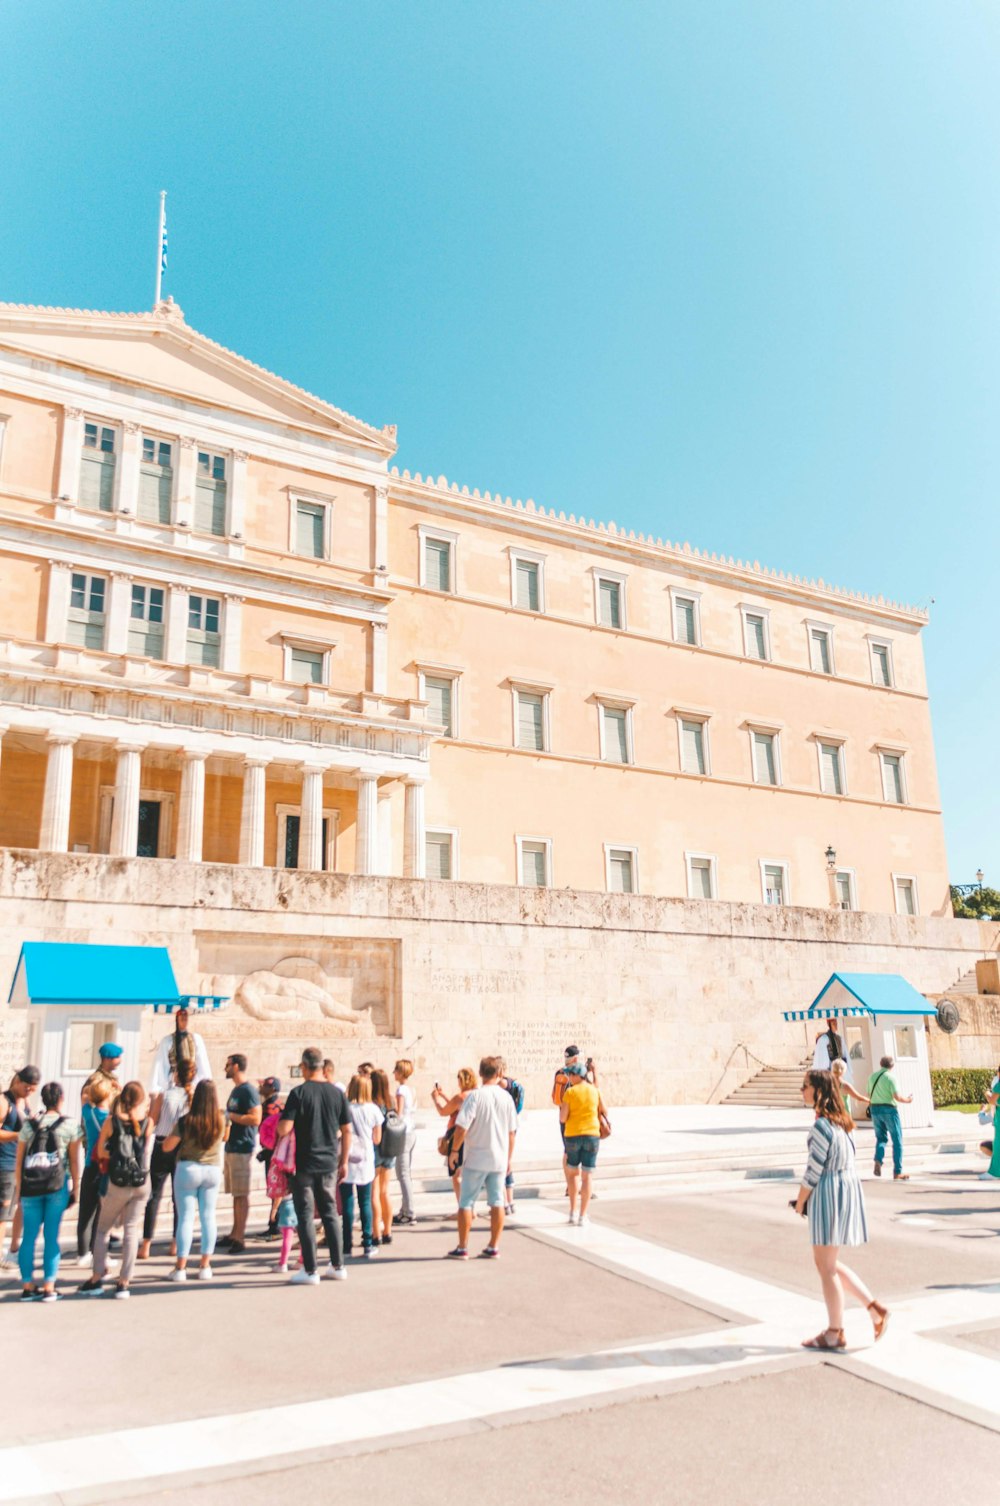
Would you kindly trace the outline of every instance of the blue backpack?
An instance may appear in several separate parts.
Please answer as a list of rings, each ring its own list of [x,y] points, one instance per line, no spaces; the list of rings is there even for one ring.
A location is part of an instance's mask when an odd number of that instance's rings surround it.
[[[515,1109],[518,1115],[522,1112],[525,1100],[525,1090],[522,1084],[518,1081],[512,1078],[507,1078],[507,1090],[511,1097],[514,1103]]]

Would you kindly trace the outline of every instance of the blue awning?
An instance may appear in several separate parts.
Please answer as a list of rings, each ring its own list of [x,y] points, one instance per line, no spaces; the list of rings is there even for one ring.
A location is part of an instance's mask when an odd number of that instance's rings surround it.
[[[179,993],[166,947],[142,947],[50,942],[24,942],[22,946],[7,1002],[40,1005],[130,1005],[139,1006],[177,1004]]]
[[[788,1021],[851,1017],[900,1016],[934,1016],[937,1008],[922,994],[899,974],[853,973],[833,973],[807,1010],[783,1011],[783,1018]]]

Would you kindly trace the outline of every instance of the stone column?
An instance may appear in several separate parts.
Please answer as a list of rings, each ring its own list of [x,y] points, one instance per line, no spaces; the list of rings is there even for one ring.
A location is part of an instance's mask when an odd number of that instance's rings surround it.
[[[372,625],[371,690],[373,694],[386,694],[388,686],[388,624],[384,621],[374,621]]]
[[[45,629],[45,640],[50,644],[67,643],[67,627],[71,598],[71,584],[72,570],[70,565],[58,560],[48,560],[49,574]]]
[[[226,533],[231,538],[241,540],[244,534],[247,487],[248,453],[240,450],[232,452],[232,460],[229,487]]]
[[[117,763],[110,845],[110,855],[136,857],[138,837],[138,811],[141,783],[141,765],[142,745],[119,743],[117,747]]]
[[[203,846],[205,786],[207,752],[186,751],[183,755],[178,820],[178,830],[176,854],[178,861],[202,862]]]
[[[386,575],[388,568],[388,488],[384,486],[376,486],[374,493],[374,570],[377,575]]]
[[[425,829],[425,780],[410,779],[404,782],[404,876],[422,879],[426,877]]]
[[[242,609],[245,597],[237,595],[227,595],[222,600],[222,609],[220,667],[223,671],[238,673],[241,667]]]
[[[355,870],[358,875],[369,875],[377,872],[378,843],[378,776],[359,769],[355,774],[358,782]]]
[[[261,758],[247,758],[244,762],[239,858],[240,865],[263,866],[264,859],[265,805],[266,771],[268,760]]]
[[[140,478],[141,444],[140,425],[134,422],[127,422],[123,425],[121,448],[116,467],[116,510],[123,515],[135,517],[137,515]]]
[[[82,410],[67,407],[64,411],[59,458],[59,468],[57,486],[57,497],[66,499],[73,504],[78,502],[80,470],[84,430],[84,415]]]
[[[107,652],[115,654],[125,654],[128,649],[128,635],[131,616],[131,590],[133,578],[129,573],[114,571],[111,574],[109,596],[106,612],[105,648]]]
[[[304,765],[301,797],[298,866],[300,870],[319,871],[322,867],[323,768]]]
[[[185,436],[180,438],[178,449],[178,460],[176,476],[176,495],[174,519],[177,528],[189,530],[193,525],[197,459],[194,439]]]
[[[170,586],[167,591],[166,604],[165,645],[164,652],[166,661],[172,664],[182,664],[186,662],[189,606],[189,592],[187,588],[178,586]]]
[[[53,852],[66,852],[68,848],[73,762],[73,748],[76,738],[62,733],[48,733],[47,738],[48,750],[39,843],[39,850]]]

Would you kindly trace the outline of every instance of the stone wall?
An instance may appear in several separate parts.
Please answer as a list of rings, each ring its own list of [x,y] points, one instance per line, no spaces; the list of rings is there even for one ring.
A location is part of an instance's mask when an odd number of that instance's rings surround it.
[[[435,1079],[450,1086],[460,1065],[475,1066],[482,1052],[500,1050],[536,1105],[547,1100],[552,1073],[570,1040],[597,1059],[609,1103],[715,1102],[756,1069],[754,1060],[785,1066],[803,1058],[812,1031],[782,1022],[781,1010],[807,1006],[832,970],[900,971],[922,992],[943,993],[975,964],[994,928],[972,921],[449,883],[6,850],[0,852],[0,979],[10,982],[22,940],[167,945],[181,991],[232,994],[229,1008],[199,1023],[220,1076],[224,1056],[236,1047],[249,1054],[251,1074],[276,1073],[286,1080],[303,1044],[320,1044],[345,1076],[366,1056],[389,1067],[399,1054],[414,1058],[421,1102]],[[0,1004],[0,1076],[20,1063],[24,1013]],[[977,1066],[1000,1060],[1000,1035],[982,1034],[976,1015]],[[932,1061],[962,1048],[961,1035],[945,1039],[932,1023]],[[144,1031],[148,1057],[166,1026],[150,1014]]]

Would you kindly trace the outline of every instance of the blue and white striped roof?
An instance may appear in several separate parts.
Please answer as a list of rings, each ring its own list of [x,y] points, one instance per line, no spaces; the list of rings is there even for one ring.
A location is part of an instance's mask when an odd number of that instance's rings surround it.
[[[935,1015],[936,1009],[925,996],[898,974],[833,973],[807,1010],[783,1011],[783,1018],[788,1021],[852,1017]]]

